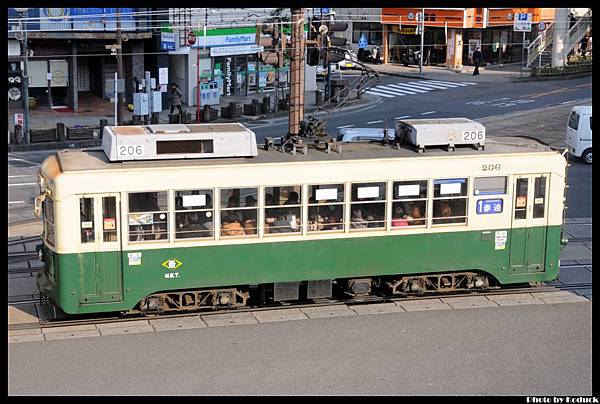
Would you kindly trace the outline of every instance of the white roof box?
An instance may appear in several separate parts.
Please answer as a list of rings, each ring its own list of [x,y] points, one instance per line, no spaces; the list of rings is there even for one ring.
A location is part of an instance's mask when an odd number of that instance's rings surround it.
[[[471,145],[475,146],[479,149],[483,149],[485,142],[485,128],[482,124],[466,118],[443,118],[441,119],[422,119],[400,120],[396,120],[396,137],[403,142],[408,142],[418,147],[419,152],[423,152],[425,147],[434,146],[445,146],[452,150],[458,145]]]
[[[108,126],[104,128],[102,143],[102,148],[110,161],[152,160],[163,159],[219,158],[230,157],[252,157],[258,155],[255,133],[239,123],[217,123],[215,124],[170,124],[142,126]]]

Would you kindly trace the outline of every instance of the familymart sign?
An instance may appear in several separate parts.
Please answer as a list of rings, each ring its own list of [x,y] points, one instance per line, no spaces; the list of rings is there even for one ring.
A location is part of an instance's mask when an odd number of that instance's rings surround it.
[[[196,41],[193,47],[206,47],[250,45],[255,44],[256,40],[256,27],[249,27],[247,28],[214,29],[206,31],[206,38],[204,35],[204,31],[201,30],[197,31],[193,31],[196,37]]]

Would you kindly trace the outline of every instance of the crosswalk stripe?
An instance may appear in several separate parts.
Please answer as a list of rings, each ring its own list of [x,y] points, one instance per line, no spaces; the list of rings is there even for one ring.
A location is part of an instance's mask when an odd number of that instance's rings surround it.
[[[381,89],[390,91],[396,93],[394,92],[399,92],[412,95],[416,94],[416,92],[411,91],[404,89],[400,89],[393,87],[390,86],[392,85],[381,85],[376,87]]]
[[[431,84],[429,83],[425,84],[417,82],[411,82],[411,84],[418,84],[424,87],[427,87],[435,89],[448,89],[448,87],[447,86],[443,86],[439,84]]]
[[[467,86],[467,85],[454,82],[448,82],[432,81],[432,83],[430,84],[437,85],[446,86],[455,88],[458,87],[462,87]]]
[[[416,86],[403,83],[399,84],[389,84],[389,86],[396,87],[400,88],[398,89],[403,89],[405,88],[411,91],[415,91],[421,93],[423,93],[431,91],[431,89],[425,89],[421,87],[419,88]]]
[[[452,84],[460,86],[477,85],[477,83],[467,82],[450,82],[444,81],[430,80],[434,83],[438,83],[442,84],[446,83],[447,84]]]
[[[372,90],[368,90],[365,92],[371,94],[381,96],[388,98],[392,98],[395,96],[393,95],[385,94],[376,92]]]
[[[381,88],[380,87],[382,86],[378,86],[372,89],[372,90],[388,94],[391,94],[395,96],[398,96],[407,95],[402,92],[394,91]]]
[[[460,87],[460,86],[450,83],[443,83],[431,82],[433,83],[426,82],[428,83],[423,83],[424,85],[429,86],[441,86],[445,88],[455,88]]]

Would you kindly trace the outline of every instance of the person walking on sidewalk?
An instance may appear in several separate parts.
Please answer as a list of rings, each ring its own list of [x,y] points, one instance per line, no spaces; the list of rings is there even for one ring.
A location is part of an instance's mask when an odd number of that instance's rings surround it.
[[[170,114],[173,114],[174,108],[176,105],[177,107],[181,116],[183,113],[181,105],[181,98],[183,94],[176,83],[173,83],[171,88],[170,101],[171,105],[170,110]]]
[[[473,73],[473,75],[479,75],[479,66],[481,65],[482,61],[482,56],[481,52],[479,48],[478,48],[473,52],[472,56],[472,60],[474,65],[475,65],[475,69]]]

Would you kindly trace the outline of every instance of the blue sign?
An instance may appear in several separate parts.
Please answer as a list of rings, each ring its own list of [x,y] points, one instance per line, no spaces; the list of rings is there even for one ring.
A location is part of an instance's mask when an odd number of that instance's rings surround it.
[[[174,33],[170,33],[162,32],[161,35],[161,50],[175,51],[176,49],[175,42],[176,38],[176,34]]]
[[[518,16],[518,20],[521,21],[528,21],[528,14],[526,13],[519,13]]]
[[[363,49],[368,47],[368,43],[366,38],[364,34],[362,34],[358,42],[358,47],[359,49]]]
[[[476,214],[497,214],[503,211],[503,199],[481,199],[477,200],[476,207]]]

